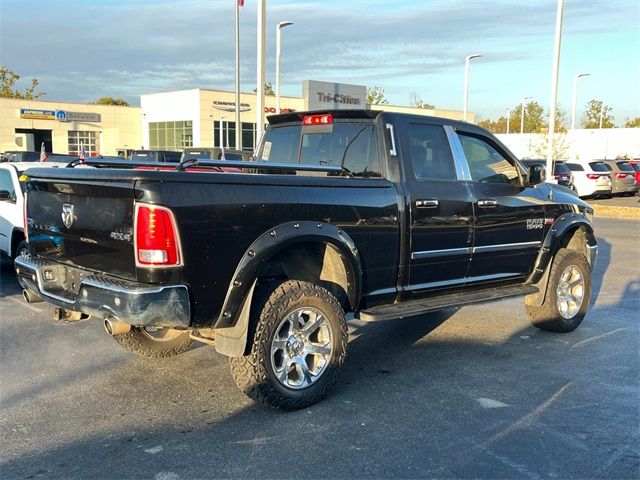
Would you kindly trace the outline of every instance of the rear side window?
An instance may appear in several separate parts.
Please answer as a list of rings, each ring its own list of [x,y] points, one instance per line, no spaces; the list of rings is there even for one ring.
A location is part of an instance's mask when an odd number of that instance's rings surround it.
[[[608,172],[612,170],[609,166],[602,162],[592,162],[589,164],[593,171],[600,172]]]
[[[629,165],[634,171],[639,172],[640,170],[640,164],[629,164]]]
[[[483,140],[469,135],[459,134],[460,139],[470,171],[472,180],[480,182],[519,184],[520,182],[518,171],[514,165],[492,146]]]
[[[346,174],[357,177],[382,177],[381,163],[378,151],[374,125],[370,123],[341,123],[334,123],[329,129],[325,126],[318,128],[316,133],[313,127],[307,127],[303,130],[300,125],[277,127],[272,128],[267,132],[263,146],[259,156],[259,160],[280,163],[314,164],[344,167]]]
[[[0,170],[0,191],[5,191],[9,192],[9,198],[11,201],[15,201],[15,191],[12,180],[10,172],[5,170]]]
[[[617,164],[621,171],[634,172],[634,170],[632,166],[627,162],[617,162]]]
[[[409,127],[409,145],[411,158],[415,175],[417,179],[455,180],[457,178],[452,155],[444,129],[440,126],[419,124],[411,124]]]
[[[571,171],[584,171],[584,169],[581,165],[572,163],[568,163],[567,165]]]

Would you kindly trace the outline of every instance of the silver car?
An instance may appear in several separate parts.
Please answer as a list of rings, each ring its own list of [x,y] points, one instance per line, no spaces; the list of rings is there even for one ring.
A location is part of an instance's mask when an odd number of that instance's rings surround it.
[[[624,160],[601,160],[611,172],[612,195],[634,195],[638,189],[638,185],[635,184],[635,171],[628,161]]]

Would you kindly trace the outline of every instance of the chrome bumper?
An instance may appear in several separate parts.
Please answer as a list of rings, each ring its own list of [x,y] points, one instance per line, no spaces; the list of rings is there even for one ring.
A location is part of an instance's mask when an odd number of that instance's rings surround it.
[[[32,291],[48,302],[63,308],[103,318],[112,317],[135,326],[189,327],[191,314],[188,288],[184,285],[152,286],[131,282],[70,267],[29,255],[16,257],[15,266],[18,281],[23,288]],[[71,274],[78,279],[78,286],[71,291],[63,281]]]

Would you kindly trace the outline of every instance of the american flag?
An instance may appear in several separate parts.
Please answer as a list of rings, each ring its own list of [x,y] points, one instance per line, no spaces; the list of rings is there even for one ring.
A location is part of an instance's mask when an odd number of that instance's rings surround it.
[[[48,157],[45,150],[45,146],[44,142],[42,142],[41,147],[40,156],[39,158],[40,162],[46,162],[48,161]]]
[[[85,148],[84,143],[81,143],[80,145],[79,160],[83,163],[85,162],[86,158]]]

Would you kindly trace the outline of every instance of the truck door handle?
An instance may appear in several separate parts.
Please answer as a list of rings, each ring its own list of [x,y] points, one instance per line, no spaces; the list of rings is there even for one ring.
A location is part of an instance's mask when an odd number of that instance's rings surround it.
[[[497,201],[493,199],[481,199],[477,201],[477,205],[480,207],[496,207],[497,205]]]
[[[417,208],[433,208],[438,207],[439,203],[437,199],[420,199],[415,202]]]

